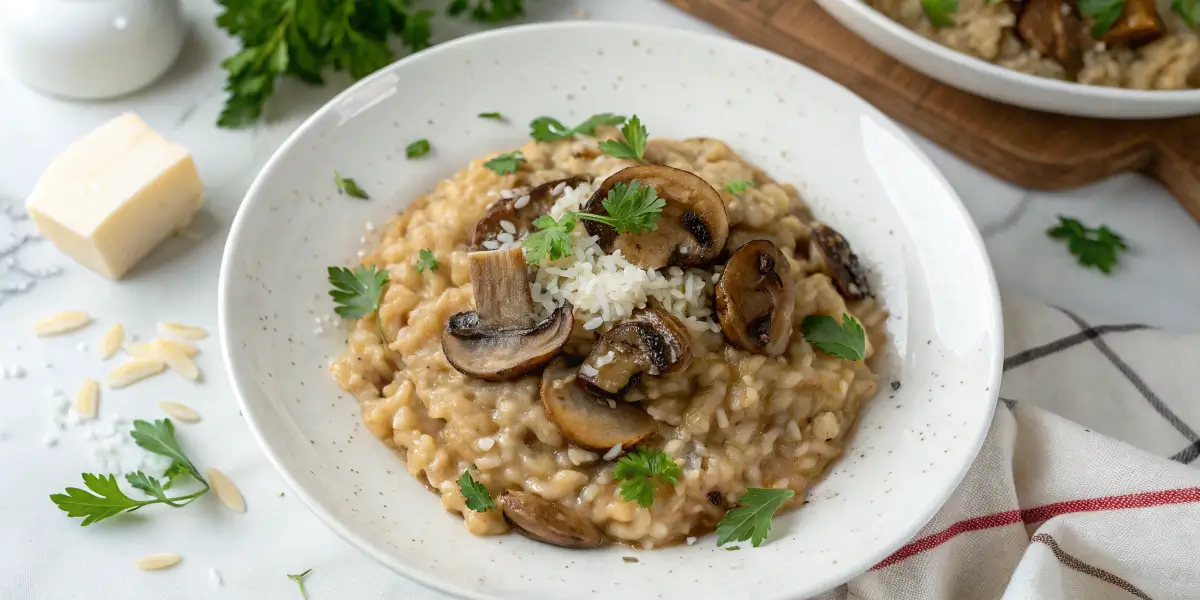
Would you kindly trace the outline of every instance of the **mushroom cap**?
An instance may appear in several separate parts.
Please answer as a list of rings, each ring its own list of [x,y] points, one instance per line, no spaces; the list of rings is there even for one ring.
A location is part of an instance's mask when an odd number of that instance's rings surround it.
[[[841,294],[848,299],[861,300],[871,295],[869,283],[857,256],[851,249],[849,244],[841,234],[827,225],[817,222],[812,225],[809,256],[810,260],[816,261],[824,272],[828,274]]]
[[[578,446],[591,450],[605,451],[619,444],[628,449],[653,434],[655,430],[654,420],[638,406],[628,403],[616,403],[590,394],[577,383],[575,368],[571,368],[566,360],[560,357],[552,361],[544,371],[541,384],[541,401],[548,418],[556,425],[565,436]]]
[[[604,536],[594,523],[556,503],[551,502],[533,493],[514,490],[504,490],[498,500],[504,515],[519,533],[530,539],[568,548],[589,548],[601,546]]]
[[[691,334],[677,318],[657,305],[652,305],[635,312],[632,317],[619,323],[599,338],[581,367],[577,380],[592,394],[619,399],[627,390],[638,382],[643,373],[658,375],[685,369],[691,362]]]
[[[520,197],[499,200],[489,205],[483,217],[475,224],[470,241],[470,249],[475,250],[481,249],[484,241],[495,240],[498,235],[505,231],[501,225],[501,220],[512,223],[516,231],[513,235],[515,240],[534,231],[533,223],[538,217],[549,213],[552,206],[562,195],[561,191],[557,194],[552,193],[559,184],[573,188],[589,181],[587,177],[573,176],[546,182],[534,187],[528,193],[529,199],[528,203],[519,208],[515,207]]]
[[[566,302],[545,320],[530,327],[495,328],[481,324],[479,315],[473,311],[458,313],[450,317],[442,337],[442,349],[447,359],[454,368],[469,376],[490,381],[498,381],[516,378],[542,367],[561,351],[570,336],[574,321],[572,304]]]
[[[654,188],[658,196],[666,201],[655,231],[620,234],[609,225],[583,219],[588,234],[599,237],[598,243],[609,254],[619,249],[627,261],[647,269],[658,269],[669,265],[690,266],[703,266],[712,262],[724,248],[729,232],[728,219],[724,203],[719,193],[703,179],[687,171],[661,165],[640,165],[621,170],[606,179],[584,206],[584,211],[599,215],[607,215],[602,202],[618,183],[629,184],[635,180]]]
[[[715,289],[715,304],[722,330],[727,340],[733,345],[755,353],[777,356],[786,350],[793,328],[792,318],[795,304],[795,286],[787,258],[774,243],[766,240],[754,240],[743,245],[732,254]]]

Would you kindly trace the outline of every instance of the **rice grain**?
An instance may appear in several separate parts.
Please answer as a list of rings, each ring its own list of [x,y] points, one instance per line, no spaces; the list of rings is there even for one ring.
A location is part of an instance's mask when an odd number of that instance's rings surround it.
[[[80,311],[63,311],[50,316],[36,323],[33,328],[34,334],[41,337],[55,336],[73,331],[86,326],[92,321],[87,313]]]

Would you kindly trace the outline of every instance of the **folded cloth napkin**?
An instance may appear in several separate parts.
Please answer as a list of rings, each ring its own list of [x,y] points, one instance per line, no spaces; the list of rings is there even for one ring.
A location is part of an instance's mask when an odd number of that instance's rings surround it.
[[[965,480],[939,513],[913,540],[864,575],[818,598],[879,600],[1072,599],[1103,600],[1200,598],[1200,472],[1189,467],[1200,455],[1200,385],[1189,370],[1200,367],[1200,339],[1171,335],[1140,324],[1094,324],[1069,311],[1009,297],[1005,299],[1006,352],[1000,402],[985,444]]]

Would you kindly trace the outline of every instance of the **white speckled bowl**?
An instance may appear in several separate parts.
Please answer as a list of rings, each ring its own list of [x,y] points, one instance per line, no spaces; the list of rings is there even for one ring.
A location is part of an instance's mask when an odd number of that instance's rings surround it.
[[[895,125],[848,91],[797,64],[744,44],[664,29],[591,22],[510,28],[451,42],[392,65],[337,97],[300,127],[267,164],[250,190],[232,227],[221,272],[219,316],[225,359],[249,423],[271,460],[309,506],[332,528],[376,559],[413,579],[461,597],[482,599],[687,598],[799,599],[822,591],[861,573],[905,543],[947,499],[973,460],[990,423],[999,383],[1002,336],[998,295],[981,240],[950,186]],[[769,544],[735,553],[716,549],[712,535],[688,545],[643,552],[616,545],[593,551],[571,551],[532,542],[519,536],[473,538],[361,423],[357,403],[334,384],[325,368],[345,340],[340,330],[315,335],[313,317],[331,313],[325,267],[354,262],[366,220],[381,224],[408,202],[480,154],[521,144],[528,120],[547,114],[572,122],[603,111],[640,115],[653,136],[721,138],[780,180],[795,182],[818,215],[846,234],[874,273],[876,289],[892,312],[891,341],[880,361],[884,384],[861,418],[847,454],[811,493],[809,506],[777,519]],[[356,179],[375,199],[364,202],[335,194],[333,169]],[[435,150],[420,161],[404,159],[405,144],[427,137]],[[512,124],[477,119],[480,111],[500,111]],[[638,554],[638,565],[620,560]]]

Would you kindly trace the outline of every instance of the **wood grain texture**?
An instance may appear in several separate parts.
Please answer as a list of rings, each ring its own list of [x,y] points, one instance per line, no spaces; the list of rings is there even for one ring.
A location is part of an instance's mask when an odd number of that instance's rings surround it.
[[[1053,190],[1082,186],[1122,172],[1141,171],[1162,181],[1193,217],[1200,221],[1200,117],[1145,121],[1115,121],[1074,117],[1037,112],[984,99],[940,83],[896,61],[845,29],[811,0],[669,0],[677,6],[741,38],[803,63],[854,91],[888,115],[990,173],[1024,187]]]

